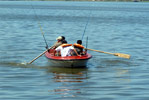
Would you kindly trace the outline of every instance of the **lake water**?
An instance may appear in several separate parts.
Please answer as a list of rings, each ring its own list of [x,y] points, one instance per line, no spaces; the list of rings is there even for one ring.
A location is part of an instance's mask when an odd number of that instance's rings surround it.
[[[39,2],[41,1],[33,2],[25,1],[19,2],[1,1],[0,4],[0,100],[149,100],[149,49],[149,27],[149,3],[143,2],[61,2],[63,1],[55,2]],[[45,44],[38,22],[40,22],[41,27],[43,30],[46,40],[50,46],[55,42],[57,37],[63,35],[69,43],[75,43],[77,39],[81,39],[84,31],[83,44],[86,45],[86,40],[88,36],[88,48],[114,53],[117,52],[131,55],[131,59],[120,58],[109,54],[100,53],[92,51],[87,51],[94,57],[88,61],[87,68],[63,68],[53,67],[49,65],[47,59],[43,56],[38,59],[30,65],[21,64],[30,61],[45,50]],[[85,29],[88,19],[89,21],[86,29]]]

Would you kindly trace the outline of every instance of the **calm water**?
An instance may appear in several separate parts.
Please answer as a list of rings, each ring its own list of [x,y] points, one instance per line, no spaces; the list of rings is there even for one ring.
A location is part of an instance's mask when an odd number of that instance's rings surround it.
[[[149,100],[149,61],[149,45],[148,47],[149,39],[149,3],[133,2],[26,2],[17,2],[1,1],[0,4],[0,77],[0,99],[3,100]],[[74,69],[70,68],[55,68],[49,65],[45,57],[43,56],[30,65],[21,64],[30,61],[45,50],[45,44],[38,24],[38,20],[42,27],[46,39],[50,46],[56,41],[55,38],[61,35],[65,36],[69,43],[74,43],[77,39],[81,39],[86,23],[90,16],[90,19],[83,40],[84,45],[86,45],[86,39],[88,36],[88,48],[109,52],[118,52],[132,55],[130,60],[117,57],[112,55],[88,51],[93,57],[88,63],[87,68]]]

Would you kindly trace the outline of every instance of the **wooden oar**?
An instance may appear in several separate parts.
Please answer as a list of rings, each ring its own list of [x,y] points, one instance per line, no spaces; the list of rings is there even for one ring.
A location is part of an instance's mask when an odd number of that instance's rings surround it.
[[[84,48],[84,49],[93,51],[102,53],[111,54],[115,56],[121,57],[124,58],[130,59],[130,55],[121,53],[112,53],[101,51],[92,49],[86,48]]]
[[[48,51],[48,49],[46,50],[38,56],[28,63],[26,64],[30,64],[40,57]]]
[[[28,63],[26,64],[30,64],[40,57],[44,54],[50,49],[53,48],[54,45],[52,46],[46,50],[38,56]]]

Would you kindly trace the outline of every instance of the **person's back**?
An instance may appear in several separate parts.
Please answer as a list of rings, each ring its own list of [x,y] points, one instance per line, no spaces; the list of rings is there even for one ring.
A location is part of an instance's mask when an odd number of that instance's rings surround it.
[[[55,49],[56,51],[60,51],[61,56],[63,57],[67,56],[71,56],[71,53],[73,49],[74,51],[74,46],[73,48],[72,44],[67,44],[67,41],[63,41],[63,44]],[[75,52],[76,52],[76,51],[75,50]]]
[[[84,47],[82,45],[82,41],[81,40],[77,40],[77,41],[78,42],[73,45],[79,55],[81,55],[83,53],[83,49]],[[73,53],[74,55],[76,54],[74,53]]]
[[[65,46],[67,47],[60,46],[59,49],[61,53],[62,58],[63,57],[67,56],[71,56],[71,52],[74,48],[71,46]],[[57,48],[56,50],[58,50]]]

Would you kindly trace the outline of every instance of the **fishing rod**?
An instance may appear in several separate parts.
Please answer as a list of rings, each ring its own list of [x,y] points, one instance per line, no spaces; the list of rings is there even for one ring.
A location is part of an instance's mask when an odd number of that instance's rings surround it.
[[[36,18],[38,23],[38,25],[40,28],[40,30],[44,39],[46,46],[46,50],[48,48],[48,44],[44,35],[43,29],[42,28],[38,17],[35,11],[35,9],[31,3],[31,7],[32,7]]]
[[[86,29],[88,25],[89,21],[91,17],[91,11],[90,11],[88,19],[84,29],[84,32],[83,32],[81,40],[83,40],[85,32],[86,32]]]
[[[86,48],[89,48],[88,47],[88,37],[87,35],[86,42]],[[86,50],[87,53],[87,49]]]

